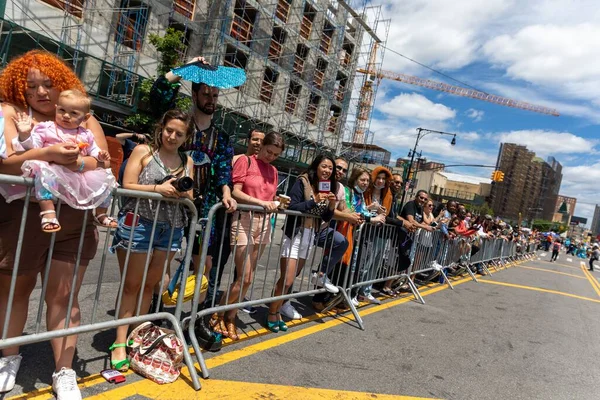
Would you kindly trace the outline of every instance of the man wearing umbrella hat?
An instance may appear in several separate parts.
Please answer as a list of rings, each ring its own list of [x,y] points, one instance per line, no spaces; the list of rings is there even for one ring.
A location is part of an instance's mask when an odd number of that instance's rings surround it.
[[[202,57],[196,57],[186,64],[170,71],[156,80],[150,94],[150,104],[154,114],[159,117],[168,110],[176,107],[176,100],[181,84],[180,79],[192,81],[192,99],[194,104],[192,114],[195,127],[195,133],[187,152],[194,162],[195,194],[195,203],[200,218],[206,218],[211,207],[221,201],[227,213],[235,212],[238,203],[231,197],[231,184],[232,160],[234,152],[229,134],[215,126],[212,117],[217,108],[219,90],[239,86],[245,82],[245,71],[235,68],[209,66]],[[200,343],[206,350],[215,351],[221,348],[221,338],[209,329],[204,319],[197,319],[196,324],[196,332]],[[220,246],[210,246],[203,272],[207,278],[212,265],[212,258],[218,258]],[[196,275],[199,271],[200,235],[197,231],[193,246],[193,257]],[[217,222],[212,225],[210,240],[221,237],[219,230],[223,225]]]

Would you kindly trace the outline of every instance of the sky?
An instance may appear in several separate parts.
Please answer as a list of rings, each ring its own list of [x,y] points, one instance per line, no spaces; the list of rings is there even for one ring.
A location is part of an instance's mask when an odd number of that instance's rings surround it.
[[[392,158],[405,157],[414,144],[418,127],[457,134],[456,146],[450,146],[451,137],[432,134],[420,139],[418,150],[429,160],[455,164],[495,165],[501,141],[525,145],[543,159],[553,155],[563,166],[563,177],[560,194],[578,198],[575,215],[587,218],[590,225],[595,204],[599,203],[600,161],[598,154],[600,150],[600,10],[597,0],[485,0],[375,0],[369,4],[382,5],[385,17],[391,19],[387,47],[460,81],[486,92],[557,109],[561,116],[556,117],[465,98],[385,79],[381,81],[377,95],[370,128],[374,142],[392,152]],[[383,69],[462,86],[458,83],[407,60],[387,50],[383,55]],[[452,172],[489,177],[493,169],[454,167]]]

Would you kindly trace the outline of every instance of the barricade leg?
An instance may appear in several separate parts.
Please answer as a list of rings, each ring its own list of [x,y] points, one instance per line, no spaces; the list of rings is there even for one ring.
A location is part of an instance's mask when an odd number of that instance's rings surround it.
[[[471,265],[469,264],[466,269],[466,270],[471,277],[473,281],[477,282],[478,284],[478,281],[475,274],[472,271],[470,267]]]
[[[444,269],[442,269],[441,272],[442,275],[444,280],[449,287],[453,290],[454,290],[454,288],[447,276]]]
[[[492,275],[491,271],[488,268],[485,262],[481,262],[482,269],[483,269],[486,274],[486,275],[491,277]]]
[[[420,301],[422,303],[420,304],[425,304],[425,302],[418,289],[414,282],[410,276],[407,276],[407,282],[411,291],[416,299]]]

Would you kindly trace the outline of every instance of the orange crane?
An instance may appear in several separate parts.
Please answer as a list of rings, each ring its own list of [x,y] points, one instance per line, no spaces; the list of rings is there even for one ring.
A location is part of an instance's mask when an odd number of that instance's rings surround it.
[[[382,79],[389,79],[430,89],[441,91],[460,96],[472,98],[485,101],[496,104],[554,116],[559,116],[558,110],[546,107],[534,105],[526,102],[511,99],[496,95],[486,93],[472,89],[447,84],[417,77],[405,74],[388,71],[381,71],[377,72],[375,65],[375,60],[377,51],[378,43],[375,43],[366,69],[357,69],[357,72],[370,75],[360,90],[361,96],[353,142],[359,144],[364,144],[364,136],[371,114],[374,102],[374,85],[378,85]]]

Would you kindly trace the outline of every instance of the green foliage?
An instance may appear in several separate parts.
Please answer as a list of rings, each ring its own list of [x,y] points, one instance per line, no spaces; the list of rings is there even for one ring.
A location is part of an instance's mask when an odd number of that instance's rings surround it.
[[[193,103],[191,98],[186,96],[181,95],[176,99],[176,104],[177,108],[183,111],[187,111],[191,109],[193,104]]]
[[[162,76],[175,67],[181,64],[181,57],[186,46],[184,43],[184,33],[176,30],[172,28],[168,28],[163,37],[156,34],[149,34],[149,41],[156,49],[159,54],[159,61],[157,67],[157,73]],[[151,133],[157,120],[150,114],[149,105],[149,95],[156,78],[156,77],[144,79],[139,86],[139,96],[137,113],[126,118],[125,123],[126,126],[136,132]],[[191,108],[192,102],[190,98],[180,94],[176,101],[177,108],[186,111]]]
[[[149,41],[156,49],[160,54],[160,61],[157,69],[159,74],[164,74],[181,63],[181,56],[186,47],[184,43],[184,33],[169,27],[162,37],[156,34],[149,34]]]
[[[147,113],[142,112],[138,112],[127,117],[124,122],[127,127],[135,132],[142,133],[152,133],[152,128],[156,121]]]
[[[486,202],[482,203],[484,204],[478,205],[466,205],[466,209],[471,212],[478,215],[485,215],[490,214],[488,215],[494,216],[494,214],[493,210],[490,205]]]
[[[538,219],[534,219],[533,224],[533,228],[544,232],[548,231],[552,231],[556,232],[560,234],[566,232],[569,228],[565,226],[558,222],[554,222],[546,220]]]
[[[144,79],[141,83],[139,87],[139,90],[140,94],[139,99],[140,101],[145,103],[149,102],[149,97],[151,89],[155,80],[156,79]]]

